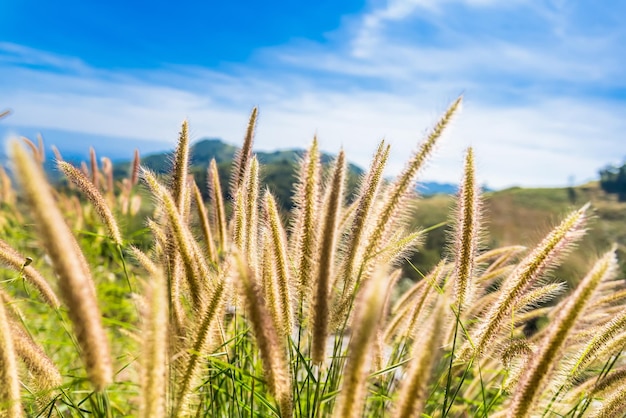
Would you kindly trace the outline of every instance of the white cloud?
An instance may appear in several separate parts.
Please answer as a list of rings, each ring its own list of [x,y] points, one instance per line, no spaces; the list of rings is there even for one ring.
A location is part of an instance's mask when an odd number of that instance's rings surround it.
[[[48,127],[104,135],[174,141],[181,120],[188,117],[194,137],[214,136],[237,144],[242,137],[249,111],[254,105],[260,105],[260,120],[256,139],[257,149],[306,147],[317,132],[322,149],[335,153],[342,145],[352,161],[366,167],[378,141],[385,137],[392,145],[389,174],[399,171],[426,131],[459,93],[466,91],[466,106],[424,173],[425,178],[455,182],[459,180],[464,148],[471,145],[477,150],[479,178],[494,188],[515,184],[532,186],[565,184],[571,174],[581,181],[594,177],[599,167],[622,158],[626,103],[587,92],[624,87],[626,69],[616,53],[619,35],[586,36],[575,32],[581,42],[566,49],[553,39],[543,45],[523,40],[486,37],[441,44],[414,42],[388,30],[409,25],[416,19],[427,19],[453,40],[459,30],[448,26],[446,13],[454,6],[483,10],[519,6],[548,21],[560,18],[559,31],[573,36],[569,21],[541,3],[519,1],[503,4],[492,0],[459,0],[439,1],[417,0],[413,1],[392,1],[347,20],[336,45],[309,44],[286,45],[260,51],[257,62],[230,66],[227,72],[173,65],[157,70],[122,73],[89,67],[80,60],[0,42],[0,83],[4,83],[2,99],[16,111],[9,121],[15,125]]]
[[[5,42],[0,42],[0,64],[9,65],[15,64],[20,65],[30,65],[42,67],[49,69],[55,69],[70,70],[80,72],[85,72],[91,69],[81,60],[75,57],[63,56],[56,54],[47,52],[21,45]]]

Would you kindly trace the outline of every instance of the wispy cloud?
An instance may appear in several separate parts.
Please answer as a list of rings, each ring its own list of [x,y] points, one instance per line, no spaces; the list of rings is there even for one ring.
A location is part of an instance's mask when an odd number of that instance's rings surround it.
[[[219,136],[232,143],[239,143],[250,108],[257,104],[262,109],[256,144],[261,149],[307,145],[317,132],[322,148],[335,153],[342,145],[355,162],[365,166],[378,141],[385,136],[393,145],[390,173],[399,171],[405,158],[448,103],[464,91],[467,103],[450,136],[443,142],[425,178],[457,182],[464,147],[475,146],[482,180],[492,186],[564,184],[571,175],[581,181],[595,176],[597,169],[626,153],[623,143],[626,105],[626,66],[620,59],[626,52],[625,22],[614,22],[616,11],[594,11],[596,19],[607,21],[604,31],[572,2],[518,0],[504,3],[490,0],[396,1],[370,5],[362,14],[344,18],[344,25],[328,36],[326,44],[300,40],[258,51],[250,61],[222,66],[219,70],[168,64],[153,70],[122,71],[92,67],[79,59],[0,42],[0,85],[5,103],[15,109],[11,124],[40,126],[97,134],[174,141],[180,120],[189,118],[195,136]]]

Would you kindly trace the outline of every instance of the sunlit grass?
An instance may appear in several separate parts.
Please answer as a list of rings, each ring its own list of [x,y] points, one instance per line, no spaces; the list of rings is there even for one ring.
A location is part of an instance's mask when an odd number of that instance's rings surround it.
[[[626,409],[622,349],[626,343],[624,282],[616,279],[614,249],[597,261],[588,253],[589,274],[562,278],[582,286],[567,291],[550,276],[589,228],[590,208],[569,201],[570,213],[527,244],[530,248],[494,246],[484,232],[489,223],[490,196],[483,205],[473,161],[473,150],[468,150],[461,190],[452,219],[447,218],[449,199],[436,198],[422,203],[435,207],[421,225],[412,225],[415,183],[422,167],[461,103],[456,100],[411,156],[403,173],[388,183],[381,178],[390,147],[382,141],[355,197],[345,197],[346,163],[343,151],[328,171],[322,168],[316,140],[303,158],[291,214],[281,213],[274,196],[260,185],[259,174],[263,169],[251,151],[257,112],[252,113],[243,150],[237,156],[230,185],[220,185],[216,163],[208,161],[211,200],[202,202],[199,186],[189,180],[187,124],[183,124],[171,174],[161,178],[139,167],[137,155],[127,179],[114,179],[110,161],[100,167],[93,151],[90,165],[75,169],[62,161],[59,165],[76,189],[55,192],[42,177],[42,144],[11,144],[20,194],[8,177],[2,180],[0,237],[8,248],[4,263],[0,325],[0,367],[6,383],[0,391],[0,416],[122,416],[293,417],[618,416]],[[419,249],[429,233],[440,232],[443,219],[451,225],[446,236],[449,258],[438,259],[431,271],[412,271],[417,280],[399,297],[396,287],[408,256]],[[31,279],[37,271],[59,296],[60,308],[46,288]],[[548,206],[560,204],[562,197],[544,196]]]

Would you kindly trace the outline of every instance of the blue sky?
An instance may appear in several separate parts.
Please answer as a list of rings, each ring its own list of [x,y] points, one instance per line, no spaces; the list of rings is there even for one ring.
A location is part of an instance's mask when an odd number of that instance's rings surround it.
[[[592,179],[605,163],[621,163],[626,153],[626,2],[546,0],[444,0],[225,2],[108,1],[100,2],[22,0],[0,3],[0,108],[10,107],[14,114],[2,122],[16,132],[28,128],[63,130],[84,135],[87,146],[91,138],[118,137],[174,143],[181,120],[189,119],[193,138],[218,137],[237,145],[242,138],[248,113],[253,106],[261,107],[256,149],[306,147],[316,133],[324,150],[335,153],[342,145],[352,161],[365,167],[379,140],[385,138],[393,145],[388,174],[399,172],[406,158],[450,102],[463,92],[465,105],[423,175],[423,179],[457,182],[465,147],[474,146],[477,155],[479,179],[491,187],[560,185]]]

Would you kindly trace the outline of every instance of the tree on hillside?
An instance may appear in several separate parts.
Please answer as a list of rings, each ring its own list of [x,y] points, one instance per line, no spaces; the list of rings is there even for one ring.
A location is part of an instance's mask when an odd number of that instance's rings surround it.
[[[608,166],[599,171],[600,177],[600,184],[602,188],[606,193],[617,194],[619,201],[626,201],[626,163],[620,167],[612,166]]]

